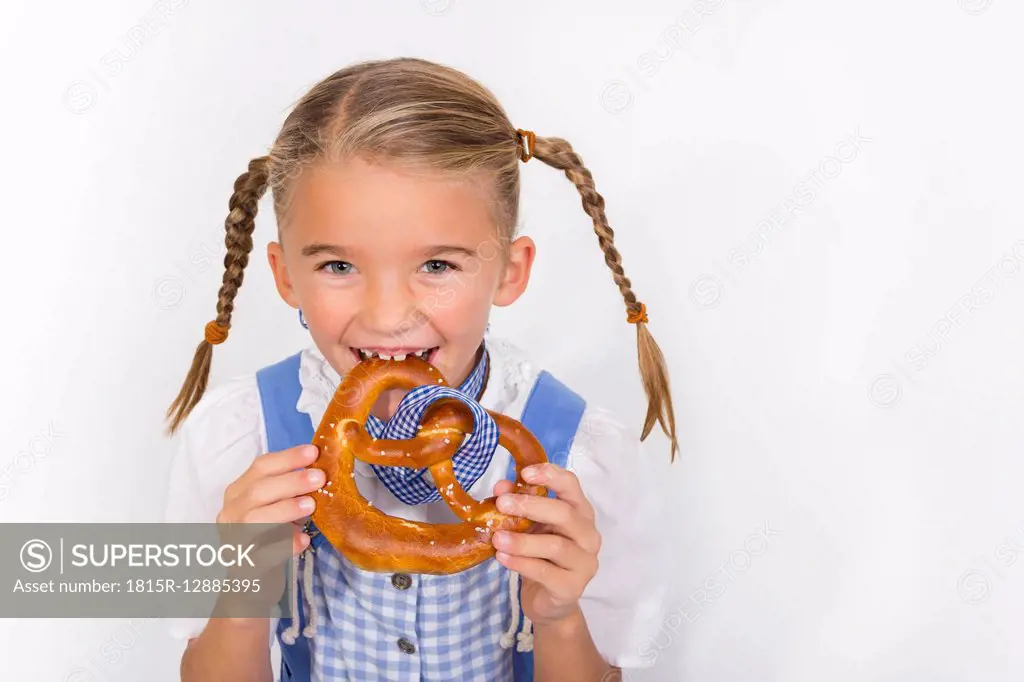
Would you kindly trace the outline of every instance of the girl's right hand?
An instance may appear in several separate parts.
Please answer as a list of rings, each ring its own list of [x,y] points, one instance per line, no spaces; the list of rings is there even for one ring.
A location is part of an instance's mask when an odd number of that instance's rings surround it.
[[[319,456],[315,445],[306,444],[284,450],[262,455],[256,458],[246,471],[226,488],[223,506],[216,519],[217,523],[293,523],[293,554],[300,554],[309,544],[311,538],[302,530],[306,519],[315,508],[315,500],[310,494],[325,485],[325,475],[321,470],[307,467]]]

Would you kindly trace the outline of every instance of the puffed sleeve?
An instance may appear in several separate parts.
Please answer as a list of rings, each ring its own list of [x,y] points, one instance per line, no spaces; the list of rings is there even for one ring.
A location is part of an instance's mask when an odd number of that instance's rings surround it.
[[[636,436],[620,423],[612,413],[601,408],[587,407],[571,448],[567,465],[577,476],[584,494],[595,510],[596,526],[602,538],[598,571],[581,597],[581,607],[597,649],[610,664],[625,668],[646,668],[653,665],[655,659],[644,655],[650,641],[663,625],[669,593],[669,551],[663,536],[668,504],[665,492],[659,483],[664,477],[657,474],[649,455],[643,454]]]
[[[221,509],[225,489],[247,469],[255,458],[264,452],[265,437],[258,390],[254,376],[236,378],[209,390],[181,426],[177,435],[178,443],[169,468],[163,518],[167,523],[214,523]],[[173,638],[185,640],[199,635],[208,618],[165,618],[167,629]]]

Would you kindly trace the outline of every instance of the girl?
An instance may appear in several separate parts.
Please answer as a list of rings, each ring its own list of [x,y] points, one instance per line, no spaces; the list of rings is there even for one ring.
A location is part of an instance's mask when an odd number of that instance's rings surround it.
[[[668,379],[660,350],[646,328],[646,311],[629,287],[593,178],[566,141],[516,129],[490,91],[456,70],[413,58],[355,64],[326,78],[298,102],[267,156],[255,158],[235,183],[226,224],[227,253],[215,320],[209,323],[183,387],[168,412],[171,432],[183,432],[170,481],[168,521],[296,523],[291,619],[204,619],[176,622],[176,633],[189,641],[181,662],[182,681],[265,682],[272,679],[271,643],[281,646],[281,680],[441,680],[598,682],[619,678],[620,668],[652,665],[639,653],[661,624],[666,564],[656,555],[660,517],[652,508],[636,440],[609,413],[586,403],[510,343],[486,333],[490,307],[511,305],[526,289],[536,249],[530,238],[516,235],[521,163],[535,158],[564,172],[579,192],[638,337],[640,371],[649,403],[641,441],[657,421],[677,449]],[[353,567],[306,523],[325,480],[310,464],[317,458],[310,439],[343,375],[370,353],[400,362],[415,352],[439,369],[452,386],[386,391],[374,407],[366,427],[374,437],[410,437],[426,404],[441,394],[454,395],[474,406],[477,426],[453,458],[457,479],[473,497],[499,496],[499,508],[535,521],[530,533],[495,533],[496,558],[452,576],[371,573]],[[271,187],[279,234],[267,253],[278,291],[310,332],[313,346],[269,367],[206,391],[213,345],[225,342],[250,252],[258,200]],[[357,463],[355,479],[362,495],[385,514],[432,523],[458,522],[422,471]],[[479,406],[520,419],[542,441],[550,461],[523,476],[550,489],[548,499],[511,494],[510,455],[496,446],[494,423]]]

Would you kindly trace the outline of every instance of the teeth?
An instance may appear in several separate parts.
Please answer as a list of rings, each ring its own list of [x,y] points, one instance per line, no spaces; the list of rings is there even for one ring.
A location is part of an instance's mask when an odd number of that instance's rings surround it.
[[[426,360],[432,349],[428,348],[409,354],[390,355],[380,354],[374,351],[365,349],[357,349],[360,355],[361,359],[379,358],[382,360],[388,360],[403,361],[410,355],[414,355],[421,359]]]

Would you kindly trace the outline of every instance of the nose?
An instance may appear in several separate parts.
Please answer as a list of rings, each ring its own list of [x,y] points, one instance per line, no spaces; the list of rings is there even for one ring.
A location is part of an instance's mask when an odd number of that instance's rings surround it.
[[[362,321],[368,331],[383,336],[393,336],[407,330],[415,318],[416,305],[414,295],[403,282],[395,278],[380,278],[371,281],[367,287],[361,314]]]

